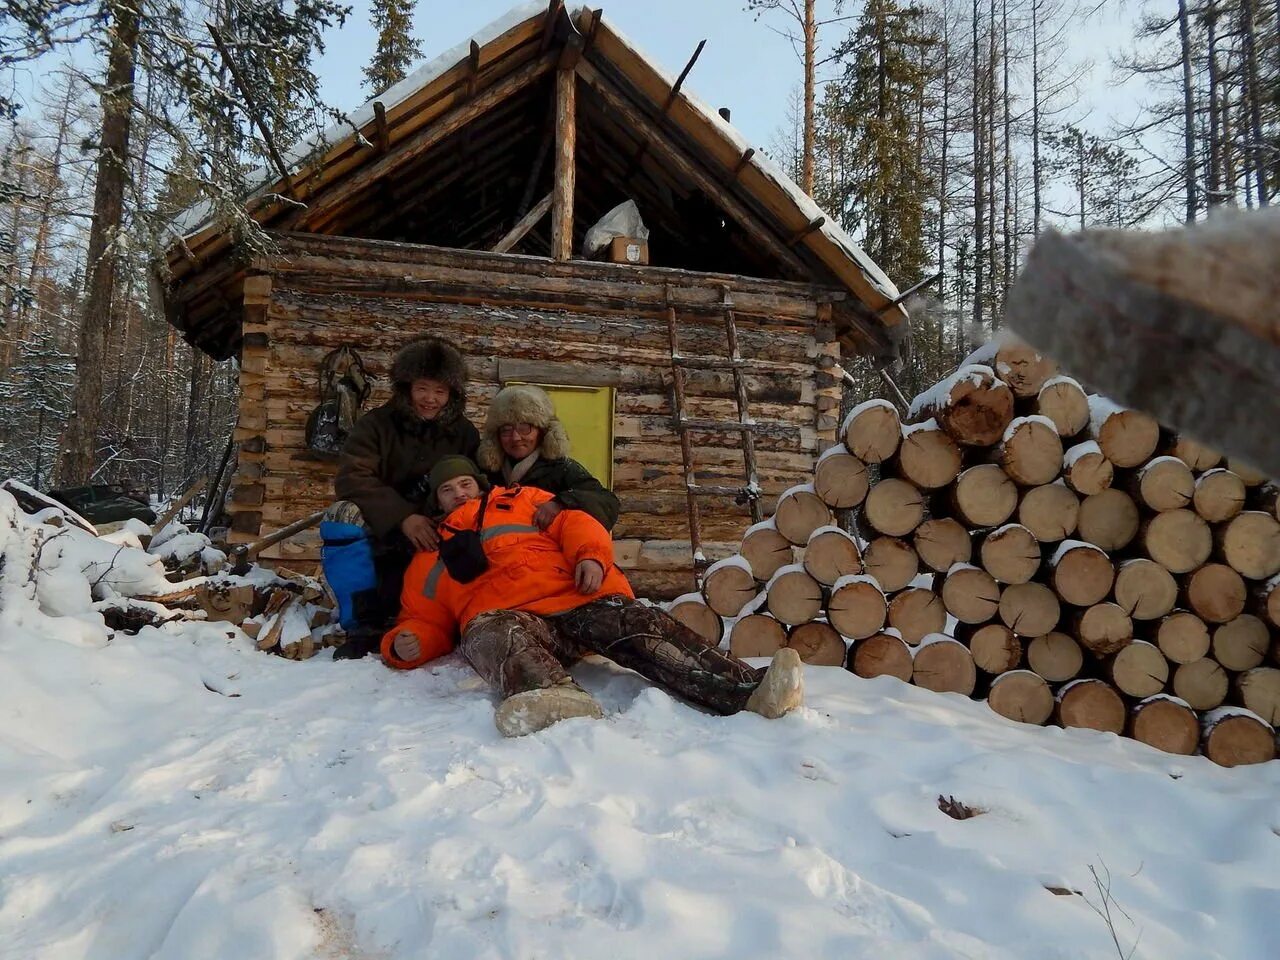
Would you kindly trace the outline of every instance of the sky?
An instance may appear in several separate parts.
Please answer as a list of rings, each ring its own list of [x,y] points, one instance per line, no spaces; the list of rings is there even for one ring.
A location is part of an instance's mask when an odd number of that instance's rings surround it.
[[[790,22],[780,13],[767,14],[758,21],[741,0],[595,0],[614,26],[669,73],[678,74],[701,39],[709,41],[685,86],[710,106],[731,108],[733,123],[756,145],[767,149],[787,116],[789,98],[801,82],[801,68],[789,42],[769,27],[783,28]],[[1131,119],[1146,92],[1134,85],[1116,85],[1109,57],[1131,38],[1135,4],[1108,0],[1103,12],[1069,36],[1068,55],[1074,62],[1091,61],[1095,64],[1081,82],[1081,105],[1071,118],[1103,134],[1113,119]],[[318,64],[327,101],[334,107],[349,111],[369,99],[361,84],[361,70],[373,53],[375,34],[368,22],[367,0],[354,0],[352,15],[340,31],[330,35],[326,52]],[[512,0],[417,0],[416,32],[427,60],[465,40],[516,5]],[[852,23],[828,25],[822,39],[831,44],[842,38]],[[818,0],[819,16],[831,8],[830,0]],[[855,13],[861,5],[855,2],[845,8]]]

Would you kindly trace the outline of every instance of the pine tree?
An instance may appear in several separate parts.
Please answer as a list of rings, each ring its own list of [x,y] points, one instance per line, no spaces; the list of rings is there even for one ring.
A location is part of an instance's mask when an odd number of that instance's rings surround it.
[[[363,69],[364,85],[376,96],[405,78],[413,61],[422,56],[421,43],[412,34],[415,0],[371,0],[370,22],[378,31],[377,47],[370,64]]]
[[[873,260],[887,265],[905,286],[922,279],[930,259],[925,229],[926,207],[932,192],[931,176],[916,145],[924,135],[921,111],[916,107],[925,96],[928,59],[920,54],[938,41],[925,27],[919,6],[902,6],[897,0],[869,0],[854,30],[839,49],[845,72],[829,86],[822,105],[826,119],[845,131],[850,165],[840,181],[831,185],[831,202],[847,228],[856,233]]]

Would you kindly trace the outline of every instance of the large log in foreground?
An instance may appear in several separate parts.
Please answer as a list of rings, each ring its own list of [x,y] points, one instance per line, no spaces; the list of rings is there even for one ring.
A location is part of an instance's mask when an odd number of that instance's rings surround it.
[[[1065,236],[1050,230],[1040,236],[1008,297],[1004,316],[1009,325],[1068,370],[1088,371],[1090,381],[1117,401],[1155,414],[1158,419],[1254,464],[1267,474],[1280,477],[1280,433],[1257,425],[1280,423],[1280,282],[1275,251],[1280,248],[1280,211],[1274,208],[1219,218],[1197,226],[1163,231],[1093,231]]]

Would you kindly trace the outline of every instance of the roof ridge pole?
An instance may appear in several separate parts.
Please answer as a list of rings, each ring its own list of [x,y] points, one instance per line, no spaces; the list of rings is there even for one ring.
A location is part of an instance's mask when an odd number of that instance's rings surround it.
[[[583,46],[583,37],[575,31],[568,36],[556,73],[556,119],[555,140],[556,146],[552,214],[552,253],[555,260],[566,261],[571,259],[573,244],[573,209],[575,185],[576,141],[576,68]]]

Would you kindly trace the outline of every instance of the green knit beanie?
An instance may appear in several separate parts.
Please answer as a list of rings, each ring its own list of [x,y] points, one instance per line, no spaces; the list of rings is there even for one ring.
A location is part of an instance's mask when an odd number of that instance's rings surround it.
[[[462,476],[471,476],[477,480],[482,490],[487,490],[489,486],[483,474],[473,461],[464,455],[455,454],[445,456],[437,462],[429,473],[428,480],[433,505],[438,506],[436,492],[443,483]]]

